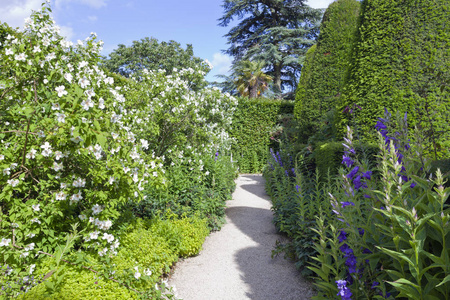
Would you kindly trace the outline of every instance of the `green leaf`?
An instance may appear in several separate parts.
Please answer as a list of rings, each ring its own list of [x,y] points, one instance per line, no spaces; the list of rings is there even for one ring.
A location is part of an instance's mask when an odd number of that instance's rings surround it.
[[[450,281],[450,275],[447,275],[442,282],[435,286],[438,287]]]

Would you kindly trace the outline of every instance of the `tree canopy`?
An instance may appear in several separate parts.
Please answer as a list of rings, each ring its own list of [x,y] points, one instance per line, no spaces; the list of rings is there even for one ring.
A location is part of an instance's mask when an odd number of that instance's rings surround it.
[[[183,49],[179,43],[175,41],[163,42],[159,43],[157,39],[145,37],[139,41],[133,41],[132,45],[128,47],[120,43],[117,48],[110,53],[108,59],[104,58],[104,64],[106,68],[112,72],[120,74],[127,77],[134,73],[144,69],[153,70],[161,69],[166,70],[166,74],[171,74],[174,68],[178,69],[189,68],[193,68],[197,65],[202,65],[203,59],[194,56],[193,48],[191,44],[187,44],[186,49]],[[209,70],[205,64],[204,69],[205,74]]]
[[[224,52],[234,57],[234,62],[242,60],[255,60],[266,61],[266,73],[273,77],[275,92],[279,93],[285,88],[293,91],[297,84],[301,68],[300,59],[306,52],[310,46],[314,44],[318,33],[319,23],[323,10],[313,9],[306,5],[304,0],[223,0],[224,15],[219,20],[219,26],[228,26],[234,18],[241,20],[239,24],[235,26],[225,35],[228,39],[229,48]]]

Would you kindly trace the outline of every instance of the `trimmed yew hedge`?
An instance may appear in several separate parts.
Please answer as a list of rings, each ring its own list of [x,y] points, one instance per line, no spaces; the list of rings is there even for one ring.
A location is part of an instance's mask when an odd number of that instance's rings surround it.
[[[302,125],[303,129],[307,131],[310,136],[317,132],[321,126],[321,121],[330,110],[334,110],[338,98],[342,91],[346,72],[348,68],[351,46],[355,38],[355,34],[357,30],[358,19],[360,8],[360,3],[355,0],[339,0],[330,4],[323,17],[316,49],[312,48],[308,51],[296,95],[296,102],[295,115]]]
[[[357,40],[351,59],[351,68],[346,81],[345,90],[338,106],[337,127],[342,136],[346,126],[354,122],[369,139],[373,139],[367,132],[372,132],[377,117],[382,117],[385,108],[392,112],[407,112],[411,127],[418,126],[427,137],[427,143],[430,148],[429,152],[435,154],[436,158],[448,156],[450,144],[450,38],[449,22],[450,18],[450,3],[446,0],[364,0],[362,4],[360,24]],[[348,108],[353,108],[360,105],[356,117],[344,112]]]
[[[232,146],[233,157],[238,163],[240,173],[260,173],[267,162],[267,156],[271,138],[280,115],[292,114],[294,109],[294,103],[290,101],[263,99],[259,98],[255,99],[239,98],[239,103],[237,109],[234,114],[231,135],[235,140]]]

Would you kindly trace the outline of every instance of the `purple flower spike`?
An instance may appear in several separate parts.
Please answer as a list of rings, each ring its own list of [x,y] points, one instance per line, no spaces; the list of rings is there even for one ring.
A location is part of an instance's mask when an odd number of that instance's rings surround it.
[[[345,208],[347,206],[354,206],[356,205],[352,202],[340,202],[342,206],[342,208]]]
[[[341,230],[339,235],[338,238],[339,242],[341,243],[347,239],[346,232],[342,230]]]
[[[372,171],[366,171],[368,172],[363,172],[362,175],[363,177],[370,180],[371,179]]]
[[[359,166],[355,166],[357,167],[353,168],[347,176],[347,178],[352,179],[353,179],[353,177],[357,174],[359,170]]]
[[[346,165],[347,167],[351,167],[354,163],[354,161],[348,156],[344,155],[343,158],[343,159],[342,163]]]
[[[342,300],[351,300],[352,293],[348,287],[346,287],[347,282],[344,280],[337,280],[336,283],[339,291],[337,295],[340,296]]]

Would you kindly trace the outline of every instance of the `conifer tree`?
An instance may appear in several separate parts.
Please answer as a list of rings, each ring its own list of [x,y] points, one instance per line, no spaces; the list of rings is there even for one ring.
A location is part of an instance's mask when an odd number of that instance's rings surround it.
[[[239,24],[235,26],[225,35],[228,39],[229,48],[224,52],[234,57],[234,63],[243,60],[257,60],[266,62],[266,73],[273,78],[275,92],[280,93],[283,88],[294,91],[301,68],[300,59],[306,52],[310,46],[314,44],[318,33],[318,25],[323,10],[313,9],[305,4],[306,0],[224,0],[223,6],[225,15],[219,19],[219,26],[228,26],[234,18],[241,20]]]

